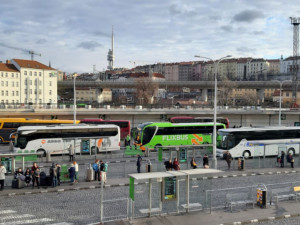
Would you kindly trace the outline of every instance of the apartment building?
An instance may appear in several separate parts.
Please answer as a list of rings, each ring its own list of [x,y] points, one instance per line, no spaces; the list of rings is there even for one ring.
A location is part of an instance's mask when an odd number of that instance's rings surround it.
[[[247,79],[252,80],[267,80],[267,75],[269,67],[269,63],[265,60],[263,58],[260,58],[256,59],[251,59],[251,60],[247,62]]]
[[[179,77],[179,64],[177,63],[168,63],[170,64],[165,64],[165,80],[168,81],[178,81]]]
[[[79,101],[88,102],[92,103],[93,102],[103,103],[104,102],[111,102],[112,100],[112,90],[108,88],[100,89],[102,88],[91,88],[85,87],[87,88],[77,88],[76,91],[76,99]]]
[[[57,103],[57,71],[54,69],[36,61],[28,60],[17,59],[13,59],[4,63],[0,63],[0,84],[1,88],[0,97],[0,103],[5,104],[10,104],[31,103],[35,104],[50,103]]]
[[[295,58],[296,57],[289,57],[285,59],[282,58],[284,57],[281,57],[280,62],[280,73],[285,74],[291,74],[293,72],[292,68],[293,62]],[[296,58],[298,67],[300,67],[300,56],[299,56]]]

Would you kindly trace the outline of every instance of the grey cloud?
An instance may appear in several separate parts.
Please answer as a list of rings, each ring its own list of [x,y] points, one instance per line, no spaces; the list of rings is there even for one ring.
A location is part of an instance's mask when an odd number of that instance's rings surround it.
[[[262,35],[266,33],[263,31],[254,31],[253,34],[256,35]]]
[[[95,34],[93,35],[100,36],[109,37],[112,35],[101,31],[97,31],[93,33]]]
[[[103,45],[95,41],[84,41],[86,42],[82,42],[77,46],[79,47],[90,50],[94,50],[99,47],[103,47]]]
[[[246,52],[247,53],[251,52],[255,52],[255,49],[254,48],[242,47],[238,47],[236,50],[239,52]]]
[[[39,41],[38,39],[36,43],[39,44],[44,44],[48,41],[45,39],[39,39]]]
[[[233,31],[233,27],[229,25],[223,25],[225,26],[221,26],[221,29],[227,32],[232,32]]]
[[[254,10],[245,10],[237,14],[233,17],[233,20],[237,22],[251,22],[255,20],[260,18],[264,18],[264,14],[260,11]]]
[[[170,6],[169,11],[171,14],[172,15],[176,15],[181,14],[181,11],[178,5],[174,5],[174,4]]]

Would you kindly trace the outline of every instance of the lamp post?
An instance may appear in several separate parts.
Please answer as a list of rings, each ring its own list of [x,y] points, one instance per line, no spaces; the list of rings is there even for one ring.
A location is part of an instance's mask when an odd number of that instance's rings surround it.
[[[76,100],[76,87],[75,85],[76,79],[78,75],[79,74],[75,73],[73,74],[74,86],[74,90],[73,88],[74,92],[74,101],[73,105],[75,106],[73,106],[74,108],[73,107],[74,113],[73,124],[76,124],[76,111],[77,107]]]
[[[213,136],[213,162],[215,169],[217,169],[217,165],[216,150],[217,134],[216,127],[217,109],[217,81],[218,65],[221,61],[227,58],[233,57],[230,55],[228,55],[217,60],[215,60],[215,61],[210,58],[197,55],[195,55],[195,57],[202,58],[210,60],[214,62],[215,75],[214,96],[214,119]]]
[[[285,80],[283,81],[275,80],[273,81],[279,83],[280,87],[280,91],[279,102],[279,115],[278,122],[278,126],[281,126],[281,112],[282,96],[282,85],[286,82],[291,82],[291,80]]]

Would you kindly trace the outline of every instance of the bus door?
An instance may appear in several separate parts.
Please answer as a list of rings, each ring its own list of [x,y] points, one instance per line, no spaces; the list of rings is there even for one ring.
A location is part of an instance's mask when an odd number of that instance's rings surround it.
[[[284,152],[286,155],[287,151],[287,146],[284,144],[278,144],[278,149],[277,156],[281,156],[281,152]]]

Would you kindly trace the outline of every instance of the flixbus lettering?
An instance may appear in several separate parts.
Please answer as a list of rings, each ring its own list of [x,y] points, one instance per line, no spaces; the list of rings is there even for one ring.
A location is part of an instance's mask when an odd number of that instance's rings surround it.
[[[164,135],[163,137],[163,141],[177,141],[175,140],[180,141],[178,140],[183,141],[188,140],[188,135],[168,135],[170,136]]]

